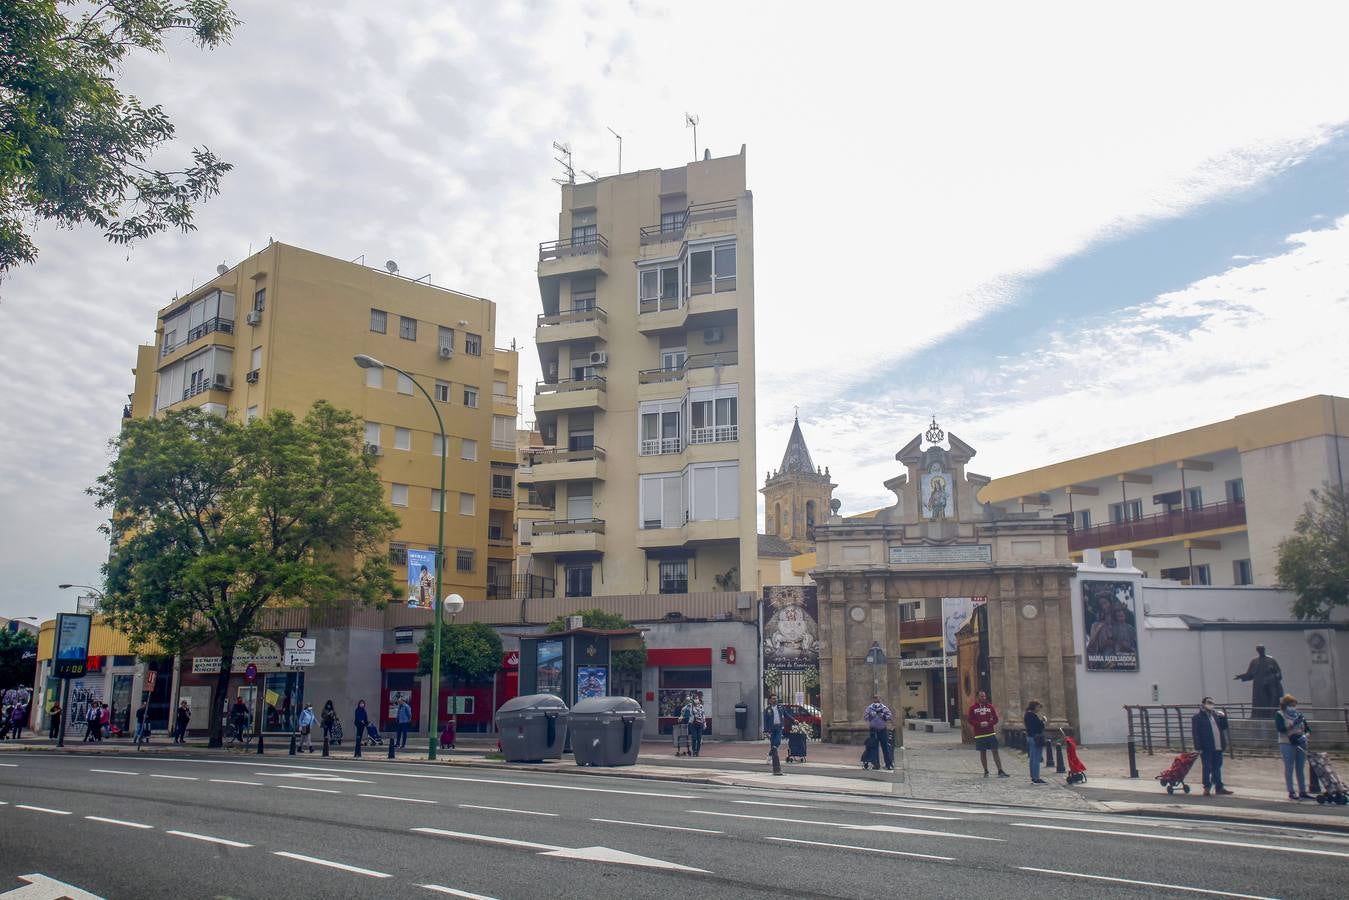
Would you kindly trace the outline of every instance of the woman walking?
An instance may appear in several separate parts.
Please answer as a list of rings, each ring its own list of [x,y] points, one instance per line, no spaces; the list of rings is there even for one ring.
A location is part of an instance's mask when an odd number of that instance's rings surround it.
[[[330,698],[326,701],[321,714],[321,719],[323,739],[328,742],[332,742],[332,731],[337,719],[333,702]]]
[[[1044,784],[1048,782],[1040,778],[1041,765],[1043,758],[1043,746],[1045,727],[1045,720],[1041,712],[1042,706],[1039,700],[1032,699],[1027,706],[1024,719],[1031,780],[1032,784]]]
[[[357,737],[358,744],[363,743],[366,737],[366,732],[369,722],[369,717],[364,699],[358,701],[353,717],[353,723]]]
[[[1311,731],[1303,714],[1298,711],[1296,697],[1286,693],[1281,700],[1279,709],[1274,716],[1284,768],[1284,775],[1289,800],[1313,799],[1306,789],[1307,737]],[[1296,774],[1297,792],[1294,791],[1294,770]]]

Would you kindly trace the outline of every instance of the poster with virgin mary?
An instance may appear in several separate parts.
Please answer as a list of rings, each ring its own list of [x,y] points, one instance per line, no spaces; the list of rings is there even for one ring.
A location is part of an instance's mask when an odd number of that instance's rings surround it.
[[[933,462],[927,471],[920,476],[920,497],[922,518],[937,520],[954,518],[955,513],[954,509],[953,486],[950,474],[942,469],[940,463]]]

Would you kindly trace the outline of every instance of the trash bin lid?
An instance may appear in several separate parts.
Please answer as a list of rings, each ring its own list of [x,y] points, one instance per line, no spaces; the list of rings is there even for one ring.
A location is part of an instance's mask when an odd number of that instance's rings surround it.
[[[571,711],[572,717],[590,715],[621,714],[644,718],[645,714],[642,705],[632,698],[617,696],[608,696],[584,699],[575,704]]]
[[[528,710],[547,710],[566,711],[567,707],[564,701],[556,695],[545,693],[519,696],[504,703],[498,710],[498,714]]]

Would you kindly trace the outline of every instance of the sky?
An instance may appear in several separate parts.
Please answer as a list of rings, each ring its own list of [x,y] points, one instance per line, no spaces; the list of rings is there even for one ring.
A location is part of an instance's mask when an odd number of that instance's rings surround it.
[[[176,42],[166,55],[129,60],[122,86],[171,115],[180,140],[158,160],[169,167],[203,144],[236,166],[187,234],[160,235],[129,248],[111,247],[96,230],[38,228],[39,262],[0,281],[0,615],[48,617],[75,601],[57,582],[98,583],[107,548],[86,489],[106,466],[139,343],[150,340],[157,308],[274,239],[344,258],[382,262],[499,303],[498,345],[522,343],[521,385],[535,381],[536,243],[555,237],[559,194],[552,141],[570,141],[578,168],[613,174],[622,133],[624,169],[682,166],[695,151],[684,113],[699,115],[698,150],[726,156],[747,145],[749,187],[754,192],[759,473],[777,466],[797,407],[814,460],[831,468],[845,515],[893,502],[881,483],[899,470],[892,455],[933,417],[979,451],[970,469],[995,477],[1318,393],[1349,394],[1349,63],[1341,43],[1349,23],[1346,4],[1139,3],[989,4],[621,3],[237,2],[243,24],[231,44],[210,53]]]

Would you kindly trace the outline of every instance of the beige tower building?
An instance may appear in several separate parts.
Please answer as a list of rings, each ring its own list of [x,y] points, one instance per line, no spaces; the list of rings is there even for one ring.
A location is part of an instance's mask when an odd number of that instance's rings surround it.
[[[447,452],[445,589],[471,600],[486,598],[489,585],[510,584],[515,507],[517,352],[494,349],[496,307],[493,302],[287,245],[274,243],[159,310],[154,344],[138,348],[134,393],[124,414],[143,418],[194,405],[247,421],[281,408],[302,416],[315,400],[324,399],[364,419],[367,452],[377,454],[386,497],[402,520],[388,550],[396,578],[403,579],[410,551],[436,550],[441,454]],[[389,369],[359,369],[352,359],[363,353],[409,372],[435,401],[448,435],[443,448],[431,404],[409,379]]]
[[[827,469],[822,470],[813,463],[797,419],[794,423],[781,465],[777,471],[770,472],[760,493],[764,494],[766,534],[780,537],[798,553],[806,553],[815,549],[815,526],[825,521],[830,514],[830,502],[834,488]]]
[[[556,578],[559,592],[571,596],[756,590],[753,224],[743,148],[737,156],[700,160],[676,169],[638,171],[562,187],[557,239],[540,244],[538,278],[543,310],[535,333],[544,377],[535,390],[535,418],[547,451],[532,454],[531,476],[536,503],[552,510],[551,518],[533,522],[528,557],[529,574]]]

